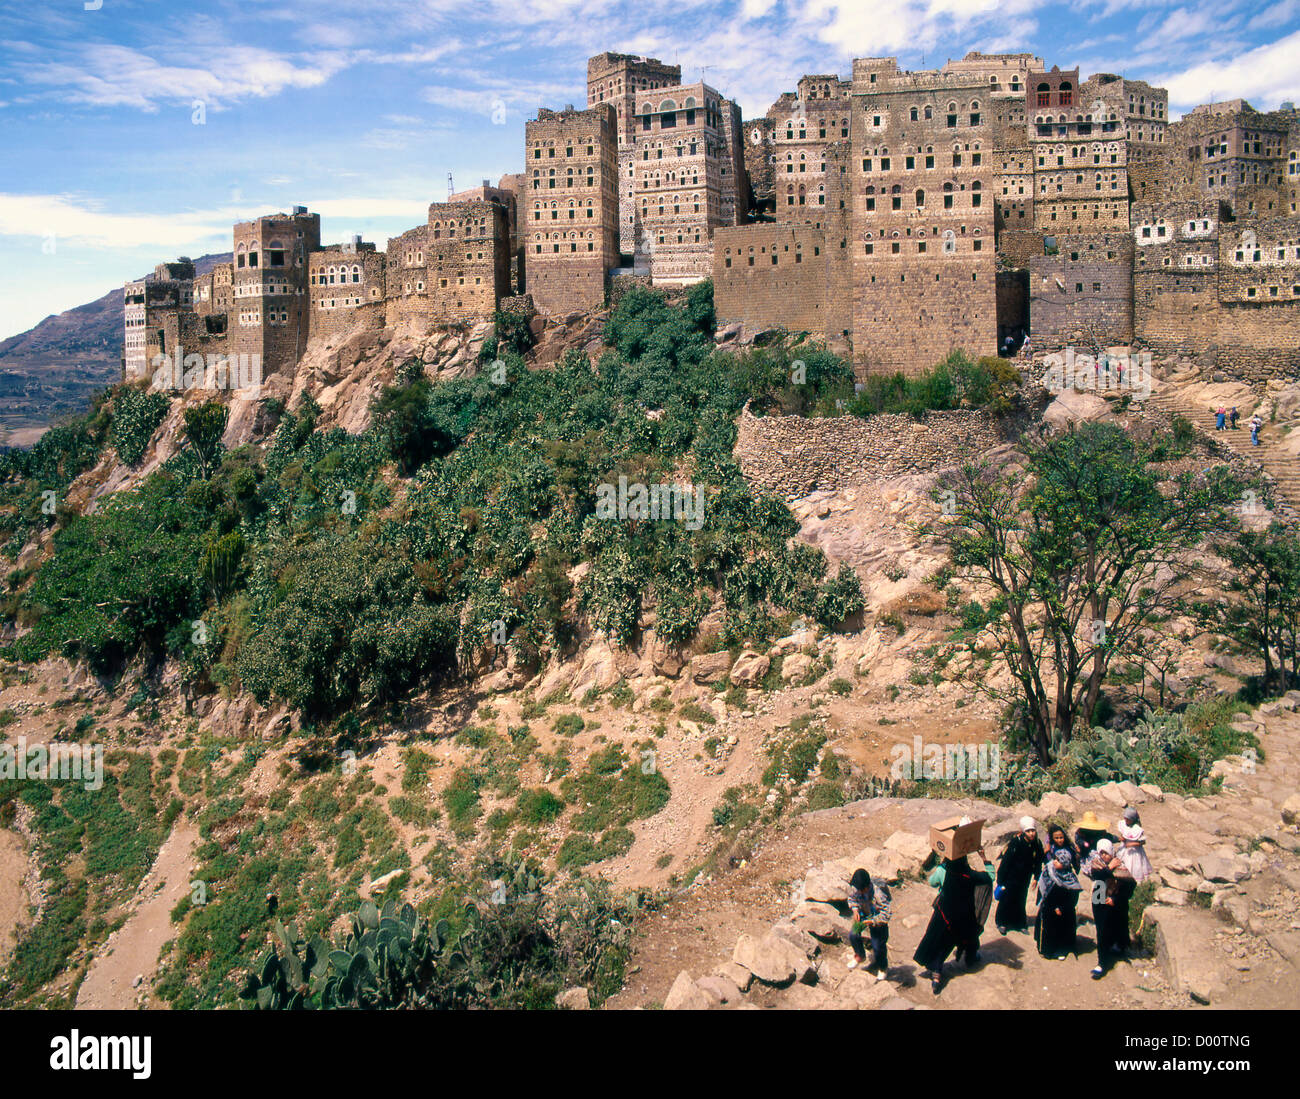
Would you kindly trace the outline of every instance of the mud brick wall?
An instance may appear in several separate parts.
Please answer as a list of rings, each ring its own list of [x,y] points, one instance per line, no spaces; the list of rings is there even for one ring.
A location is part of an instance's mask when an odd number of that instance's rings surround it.
[[[618,264],[618,201],[616,112],[613,105],[605,101],[587,110],[539,111],[537,119],[526,123],[526,174],[529,188],[522,198],[524,223],[526,284],[539,313],[552,315],[602,307],[606,294],[610,270]]]
[[[742,412],[733,453],[747,480],[766,491],[792,500],[818,490],[833,490],[876,481],[882,477],[937,470],[981,455],[1001,442],[994,420],[984,412],[963,410],[927,413],[919,420],[905,415],[885,414],[863,419],[851,416],[817,419],[789,416],[754,417],[747,408]]]
[[[375,251],[374,244],[358,247],[336,246],[311,253],[308,262],[308,278],[310,294],[310,337],[328,340],[354,330],[357,326],[382,327],[386,317],[385,290],[385,254]]]
[[[429,313],[432,320],[442,324],[472,322],[489,319],[496,310],[498,301],[510,292],[510,243],[509,210],[504,204],[485,199],[430,204],[425,240]]]
[[[1041,347],[1055,346],[1129,343],[1133,337],[1133,244],[1128,232],[1056,237],[1057,254],[1031,257],[1029,268],[1031,331],[1034,343]]]

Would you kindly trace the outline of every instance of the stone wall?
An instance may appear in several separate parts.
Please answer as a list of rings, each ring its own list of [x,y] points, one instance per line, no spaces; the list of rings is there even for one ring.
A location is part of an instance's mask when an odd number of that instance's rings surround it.
[[[791,416],[754,417],[746,408],[740,416],[737,441],[733,453],[748,481],[766,491],[788,498],[798,498],[818,490],[833,490],[868,483],[884,477],[937,470],[981,455],[1002,442],[994,419],[985,412],[962,410],[927,413],[919,420],[905,414],[884,414],[862,419],[852,416],[816,419]]]

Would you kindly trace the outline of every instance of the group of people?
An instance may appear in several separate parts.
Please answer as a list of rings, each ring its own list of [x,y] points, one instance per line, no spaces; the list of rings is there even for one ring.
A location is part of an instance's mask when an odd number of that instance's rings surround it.
[[[1239,410],[1234,406],[1230,410],[1223,406],[1218,406],[1215,411],[1215,430],[1237,429],[1239,417]],[[1248,422],[1252,445],[1259,446],[1259,432],[1263,425],[1263,420],[1256,412]]]
[[[1030,931],[1027,907],[1030,884],[1036,884],[1037,909],[1032,929],[1039,954],[1057,961],[1077,952],[1077,905],[1084,888],[1083,877],[1089,881],[1098,960],[1090,975],[1099,980],[1129,951],[1129,901],[1137,885],[1153,874],[1145,849],[1146,839],[1137,810],[1129,807],[1112,831],[1090,810],[1076,824],[1073,840],[1062,825],[1048,826],[1046,845],[1038,836],[1037,824],[1030,816],[1020,819],[1020,829],[1009,841],[996,870],[979,847],[980,870],[965,857],[944,859],[930,875],[929,884],[937,890],[930,921],[913,957],[937,995],[944,982],[944,966],[951,954],[969,970],[980,962],[980,939],[994,899],[998,901],[994,921],[1000,934]],[[868,938],[877,980],[885,980],[888,968],[887,944],[891,897],[887,887],[859,868],[850,881],[848,904],[854,915],[849,969],[865,964]]]

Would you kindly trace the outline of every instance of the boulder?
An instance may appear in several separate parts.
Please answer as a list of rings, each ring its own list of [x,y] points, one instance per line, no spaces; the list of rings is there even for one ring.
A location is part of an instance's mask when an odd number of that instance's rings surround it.
[[[1121,808],[1128,804],[1127,799],[1120,789],[1119,783],[1109,782],[1095,788],[1097,794],[1111,804]]]
[[[812,901],[804,901],[798,905],[789,921],[796,927],[825,942],[846,941],[852,925],[850,920],[841,914],[832,904]]]
[[[664,1010],[708,1010],[714,1006],[714,1000],[694,981],[689,972],[682,970],[678,975],[663,1004]]]
[[[862,968],[858,968],[849,972],[836,990],[836,994],[839,998],[852,1002],[855,1007],[862,1010],[876,1009],[897,994],[895,988],[887,981],[878,981],[873,974]]]
[[[918,866],[930,856],[931,850],[928,837],[905,831],[895,831],[884,841],[884,850],[895,852],[915,862]]]
[[[801,682],[806,677],[813,667],[813,659],[806,655],[801,653],[796,653],[785,658],[781,668],[781,677],[784,683]]]
[[[770,668],[771,662],[770,658],[764,654],[752,652],[743,652],[736,660],[730,671],[730,679],[733,684],[751,687],[758,686]]]
[[[1039,803],[1038,815],[1040,826],[1057,818],[1073,817],[1079,809],[1079,802],[1069,795],[1058,792],[1050,792],[1043,795]]]
[[[770,932],[761,938],[743,934],[739,937],[733,955],[733,961],[747,969],[759,980],[769,985],[784,986],[793,982],[815,980],[815,971],[802,950]]]
[[[1156,802],[1164,802],[1165,796],[1160,787],[1153,784],[1139,784],[1139,790],[1150,800]]]
[[[588,989],[584,987],[578,986],[563,991],[556,996],[556,1007],[565,1010],[591,1010],[591,1004]]]
[[[1247,931],[1251,930],[1250,917],[1250,905],[1248,900],[1228,888],[1215,893],[1211,903],[1211,911],[1216,913],[1228,922]]]
[[[1286,799],[1280,809],[1281,816],[1282,820],[1285,824],[1292,825],[1300,823],[1300,794],[1290,796]]]
[[[874,878],[889,884],[895,884],[901,880],[906,873],[920,868],[920,862],[895,850],[880,850],[873,848],[865,848],[856,855],[853,861],[854,868],[862,867]]]
[[[655,674],[676,678],[681,672],[686,663],[686,657],[680,648],[669,644],[656,636],[651,639],[648,649],[647,659]]]
[[[733,961],[729,961],[722,964],[715,969],[713,975],[732,983],[742,994],[749,989],[754,979],[753,975],[749,970]]]
[[[1094,393],[1080,391],[1073,388],[1065,388],[1042,413],[1042,421],[1058,431],[1080,422],[1114,419],[1114,413],[1108,401]]]
[[[848,890],[848,882],[846,877],[818,869],[810,869],[804,878],[803,898],[808,901],[841,902],[846,901]]]
[[[1154,902],[1159,905],[1172,906],[1186,906],[1189,902],[1189,893],[1166,886],[1161,886],[1154,891]]]
[[[1193,892],[1202,880],[1200,874],[1195,871],[1181,869],[1171,864],[1160,868],[1158,872],[1158,876],[1165,886],[1184,893]]]
[[[1208,882],[1229,883],[1237,883],[1250,876],[1250,867],[1247,859],[1238,855],[1231,856],[1211,855],[1201,859],[1198,865],[1199,872]]]
[[[803,984],[796,984],[784,992],[775,1006],[780,1010],[820,1010],[833,1009],[836,1005],[834,997],[824,989]]]
[[[802,951],[805,956],[810,959],[816,956],[820,949],[818,942],[809,932],[798,927],[792,921],[786,920],[773,925],[771,933]]]
[[[1144,911],[1143,922],[1145,926],[1154,926],[1156,931],[1156,957],[1172,987],[1202,1004],[1210,1004],[1227,990],[1227,975],[1217,962],[1215,952],[1207,949],[1212,917],[1195,909],[1167,907],[1153,904]]]
[[[726,676],[731,666],[731,659],[730,652],[725,651],[696,655],[689,663],[690,676],[697,685],[710,685]]]
[[[695,983],[696,987],[719,1005],[724,1005],[738,1003],[742,994],[738,986],[732,981],[726,977],[715,974],[699,978]]]

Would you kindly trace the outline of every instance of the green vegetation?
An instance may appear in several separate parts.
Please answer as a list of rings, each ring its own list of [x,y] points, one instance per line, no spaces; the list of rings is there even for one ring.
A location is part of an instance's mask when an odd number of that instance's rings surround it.
[[[679,309],[643,288],[627,293],[605,327],[609,348],[594,370],[586,354],[572,352],[544,373],[526,370],[517,355],[523,333],[498,317],[503,370],[434,386],[415,363],[376,398],[372,427],[360,436],[316,429],[319,410],[309,398],[281,419],[265,450],[221,451],[222,408],[211,404],[186,410],[183,449],[135,490],[118,494],[92,515],[68,517],[56,536],[55,553],[9,601],[7,613],[34,628],[9,650],[22,661],[57,653],[86,658],[103,674],[122,670],[140,653],[177,658],[199,691],[223,687],[289,703],[311,720],[325,721],[354,707],[386,704],[415,689],[460,677],[497,646],[502,630],[523,663],[537,665],[573,643],[579,624],[568,607],[620,644],[636,641],[645,607],[654,607],[661,636],[686,643],[715,599],[723,604],[725,644],[767,641],[781,616],[800,614],[837,626],[862,608],[861,592],[850,570],[829,577],[823,556],[791,538],[798,526],[781,501],[752,493],[731,457],[735,415],[747,400],[757,411],[816,401],[851,379],[843,362],[815,349],[771,347],[736,353],[713,348],[711,288],[702,283]],[[704,524],[697,532],[672,521],[597,519],[596,488],[620,479],[647,484],[691,481],[705,492]],[[102,425],[82,425],[28,459],[7,459],[7,493],[36,503],[32,478],[84,468],[104,438]],[[142,391],[122,390],[114,403],[114,440],[128,458],[147,443],[163,407]],[[392,508],[391,465],[408,481],[401,506]],[[568,576],[579,562],[590,567],[575,589]]]
[[[1158,440],[1140,441],[1112,424],[1090,423],[1045,442],[1022,441],[1025,470],[998,474],[981,464],[964,465],[954,485],[956,521],[937,525],[936,533],[948,545],[953,569],[987,598],[989,629],[1015,686],[1006,691],[990,687],[988,676],[975,674],[970,685],[1010,704],[1041,765],[1048,765],[1096,711],[1111,665],[1130,661],[1176,604],[1182,555],[1213,532],[1229,528],[1231,505],[1239,499],[1239,485],[1223,466],[1201,473],[1172,474],[1155,464],[1151,453]]]
[[[852,413],[862,417],[883,413],[902,413],[918,415],[925,411],[965,408],[980,408],[1001,416],[1013,410],[1019,397],[1020,375],[1007,360],[989,356],[974,361],[962,351],[954,351],[944,361],[915,377],[909,378],[897,372],[893,375],[869,374],[862,389],[848,407]]]

